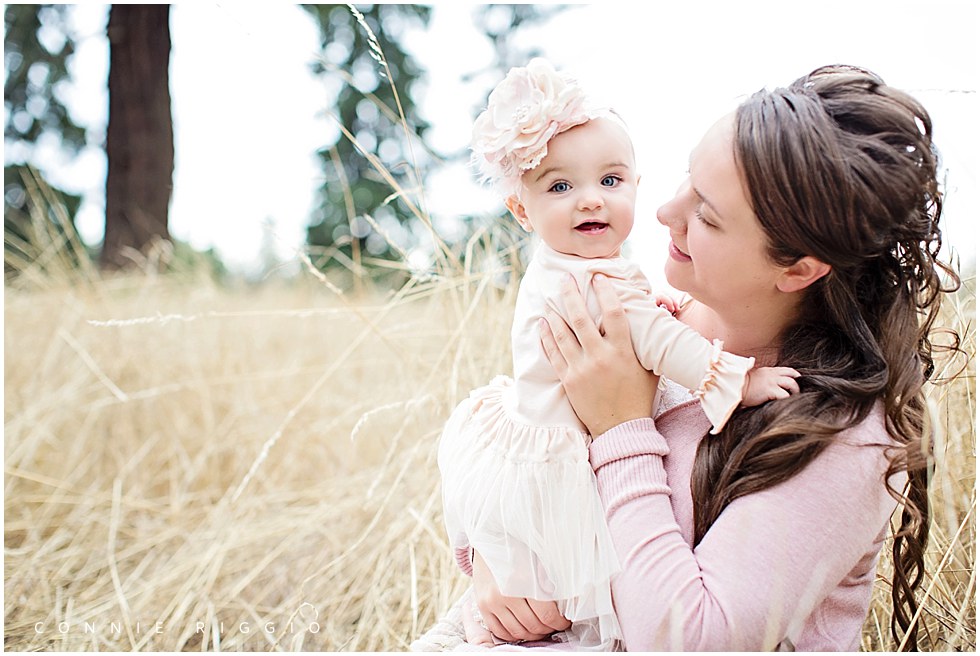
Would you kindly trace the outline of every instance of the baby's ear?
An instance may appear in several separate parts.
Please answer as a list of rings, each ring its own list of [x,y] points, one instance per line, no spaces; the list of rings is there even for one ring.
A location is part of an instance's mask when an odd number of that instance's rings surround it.
[[[533,227],[527,214],[525,206],[516,195],[510,195],[505,202],[507,208],[521,226],[527,232],[533,232]]]

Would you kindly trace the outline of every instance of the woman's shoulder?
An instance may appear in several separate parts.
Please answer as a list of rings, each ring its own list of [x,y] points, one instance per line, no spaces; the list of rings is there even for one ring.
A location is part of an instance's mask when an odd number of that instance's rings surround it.
[[[883,402],[879,401],[874,404],[869,412],[862,420],[838,433],[834,442],[844,446],[872,446],[893,447],[898,445],[897,441],[888,433]]]
[[[837,434],[834,439],[822,455],[832,469],[841,466],[848,466],[856,468],[875,478],[884,477],[891,468],[896,451],[903,446],[888,431],[883,401],[878,401],[861,421]],[[890,482],[893,488],[899,489],[903,484],[904,472],[893,472]]]

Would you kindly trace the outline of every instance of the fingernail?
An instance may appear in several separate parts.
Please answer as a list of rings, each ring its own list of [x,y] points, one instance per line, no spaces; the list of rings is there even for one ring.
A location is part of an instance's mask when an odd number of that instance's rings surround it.
[[[606,276],[602,273],[597,273],[593,276],[593,280],[599,281],[600,280],[605,280]]]

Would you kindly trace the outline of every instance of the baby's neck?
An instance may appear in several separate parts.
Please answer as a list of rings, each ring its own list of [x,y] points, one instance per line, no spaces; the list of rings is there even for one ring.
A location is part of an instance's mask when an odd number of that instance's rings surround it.
[[[569,257],[574,257],[582,259],[612,259],[621,257],[622,247],[620,246],[616,248],[614,252],[602,255],[585,255],[557,249],[546,242],[542,240],[542,244],[553,252]]]

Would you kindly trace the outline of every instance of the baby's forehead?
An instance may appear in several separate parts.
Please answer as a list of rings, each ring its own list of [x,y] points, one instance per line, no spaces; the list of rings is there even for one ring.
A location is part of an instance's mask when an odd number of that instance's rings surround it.
[[[634,149],[631,137],[621,122],[604,116],[600,116],[555,136],[549,145],[552,150],[564,157],[579,157],[584,158],[594,155],[598,157],[605,157],[611,152],[618,151],[624,153],[623,157],[628,157],[628,163],[633,165],[635,157]],[[587,143],[589,148],[582,147]]]

